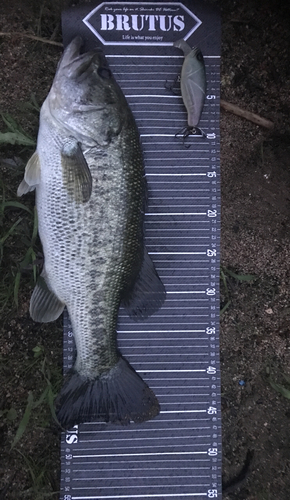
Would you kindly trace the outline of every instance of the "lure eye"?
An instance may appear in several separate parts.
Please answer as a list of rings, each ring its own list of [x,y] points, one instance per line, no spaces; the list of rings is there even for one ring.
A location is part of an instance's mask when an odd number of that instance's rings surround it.
[[[198,60],[198,61],[203,62],[203,56],[201,52],[202,51],[198,51],[196,55],[196,56]]]
[[[102,67],[99,67],[97,71],[98,75],[102,78],[105,79],[109,79],[112,75],[111,71],[110,70],[110,69]]]

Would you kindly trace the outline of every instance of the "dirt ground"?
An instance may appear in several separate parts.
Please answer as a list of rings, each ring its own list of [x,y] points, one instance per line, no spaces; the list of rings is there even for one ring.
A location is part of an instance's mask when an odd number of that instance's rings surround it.
[[[290,488],[290,264],[290,100],[290,4],[281,0],[222,0],[213,2],[221,7],[222,18],[222,53],[221,94],[223,99],[271,120],[274,124],[273,130],[268,130],[229,113],[221,112],[222,234],[221,252],[222,270],[221,291],[221,348],[224,500],[288,500]],[[34,325],[27,312],[32,281],[31,272],[23,265],[17,311],[10,301],[1,314],[0,337],[0,500],[58,498],[59,478],[59,432],[53,422],[50,406],[50,394],[56,392],[61,381],[61,322],[52,327]],[[0,112],[9,113],[17,119],[27,134],[35,137],[37,129],[37,113],[32,106],[23,108],[23,103],[30,102],[32,92],[40,105],[49,89],[61,51],[58,47],[15,35],[0,37],[1,65],[0,94]],[[0,10],[0,32],[12,33],[19,32],[40,36],[61,43],[60,22],[61,2],[56,0],[2,0]],[[16,201],[15,193],[23,171],[23,166],[33,150],[26,147],[3,145],[0,153],[1,163],[0,180],[7,200]],[[22,211],[20,229],[5,240],[1,273],[8,269],[14,280],[23,245],[29,248],[32,231],[31,217]],[[8,205],[1,217],[0,243],[7,228],[18,221],[20,211]],[[19,421],[27,415],[27,426],[19,430]],[[33,193],[24,203],[33,210]],[[23,431],[23,435],[11,450],[12,441]],[[34,248],[41,251],[37,241]],[[3,121],[0,130],[6,129]]]

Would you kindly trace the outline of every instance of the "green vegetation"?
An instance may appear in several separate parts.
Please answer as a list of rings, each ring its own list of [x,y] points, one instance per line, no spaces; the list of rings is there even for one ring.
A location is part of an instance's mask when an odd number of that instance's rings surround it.
[[[60,429],[54,421],[53,400],[62,382],[62,330],[61,321],[48,324],[33,323],[29,316],[29,299],[42,264],[41,245],[37,236],[37,215],[34,209],[34,193],[29,193],[21,198],[16,195],[17,189],[23,177],[25,165],[35,149],[39,117],[39,105],[46,97],[61,51],[49,43],[53,41],[61,42],[61,22],[60,13],[66,3],[62,0],[26,0],[20,2],[18,15],[13,15],[11,7],[3,5],[3,30],[8,35],[1,37],[3,58],[2,65],[0,121],[0,379],[1,386],[0,409],[1,462],[0,467],[0,499],[38,500],[59,498],[60,444]],[[43,38],[42,42],[15,35],[18,31],[28,36],[32,34]],[[29,95],[32,90],[36,95]]]
[[[33,369],[39,369],[43,377],[42,392],[36,401],[34,398],[33,392],[29,391],[25,410],[22,418],[20,422],[12,444],[11,449],[19,442],[27,428],[31,419],[32,412],[36,413],[38,421],[41,417],[45,426],[49,425],[51,418],[51,416],[58,425],[58,421],[55,412],[53,403],[62,381],[62,375],[55,370],[53,374],[49,366],[44,351],[43,347],[37,345],[33,350],[36,361],[31,363],[26,370],[29,372]],[[47,411],[44,409],[47,405],[50,411],[50,415],[47,415]],[[13,413],[13,419],[15,419],[15,413]],[[36,411],[36,410],[38,410],[38,415]]]
[[[17,197],[8,197],[7,189],[3,181],[0,177],[0,223],[1,227],[0,240],[0,264],[1,268],[0,287],[0,312],[3,319],[9,310],[14,306],[18,307],[18,299],[20,283],[23,273],[28,272],[35,283],[37,275],[36,255],[40,250],[40,246],[37,240],[37,214],[35,209],[27,207],[15,199]]]
[[[0,132],[0,144],[10,144],[15,145],[13,144],[28,146],[35,146],[36,142],[33,138],[28,135],[9,113],[1,113],[2,119],[6,125],[8,130],[4,133]]]
[[[16,195],[17,187],[24,172],[25,163],[22,158],[28,159],[33,150],[27,147],[35,145],[35,140],[28,135],[11,115],[1,113],[4,124],[8,128],[8,132],[0,133],[0,144],[7,148],[10,144],[26,146],[18,152],[21,156],[1,160],[0,183],[0,264],[1,271],[0,282],[0,313],[3,319],[19,305],[18,297],[21,279],[24,274],[30,275],[30,280],[36,281],[37,275],[37,254],[40,250],[40,245],[37,239],[37,213],[34,207],[33,195],[26,197],[25,204],[19,201]],[[26,105],[38,112],[37,103],[33,97]]]
[[[1,327],[5,333],[4,325],[11,324],[11,341],[6,337],[3,345],[9,350],[0,355],[0,375],[5,384],[5,396],[0,403],[0,429],[6,429],[3,450],[15,463],[22,462],[21,470],[16,477],[23,476],[23,489],[19,498],[41,500],[45,498],[58,498],[57,467],[57,459],[49,457],[49,444],[52,439],[47,437],[60,431],[54,408],[54,399],[60,388],[62,382],[61,357],[61,343],[62,337],[59,333],[59,326],[35,324],[33,328],[28,318],[28,300],[42,265],[41,245],[37,233],[38,223],[36,210],[34,206],[34,193],[29,194],[22,199],[17,198],[16,192],[24,173],[25,163],[34,151],[35,142],[10,114],[1,113],[3,122],[0,133],[0,144],[2,148],[2,157],[0,163],[0,308]],[[53,353],[43,333],[47,331],[59,339]],[[35,100],[24,104],[24,108],[34,113],[36,124],[39,109]],[[11,489],[14,476],[10,480],[0,492],[0,497]],[[22,333],[23,343],[21,344],[17,333],[14,342],[14,329],[16,325]],[[37,340],[33,337],[32,328],[36,331]],[[37,449],[41,440],[45,443]]]
[[[278,383],[274,381],[272,375],[270,367],[267,367],[266,370],[267,377],[270,384],[273,389],[287,399],[290,399],[290,376],[283,373],[281,375],[284,380],[284,383]]]
[[[44,456],[41,461],[34,460],[18,450],[21,457],[22,463],[24,463],[29,473],[31,480],[31,486],[21,494],[24,499],[33,497],[36,500],[42,500],[46,498],[58,498],[59,491],[47,492],[49,482],[53,489],[53,486],[49,472],[49,468],[45,459],[46,457]]]
[[[221,300],[222,298],[220,314],[222,315],[228,308],[232,303],[230,291],[230,278],[231,278],[238,282],[245,282],[252,283],[257,279],[257,275],[247,274],[238,274],[228,269],[223,266],[220,267],[221,291]]]
[[[0,372],[5,372],[6,386],[15,392],[15,386],[19,386],[22,393],[22,398],[17,398],[11,405],[0,410],[0,424],[9,429],[10,439],[6,446],[8,454],[13,456],[18,461],[17,455],[21,454],[22,472],[26,477],[26,485],[19,498],[26,498],[38,500],[45,498],[58,498],[57,490],[58,485],[52,472],[57,465],[57,461],[51,459],[49,455],[50,451],[46,451],[46,437],[60,433],[60,428],[54,411],[54,399],[60,388],[62,381],[62,369],[55,363],[55,359],[45,345],[38,343],[27,353],[20,353],[13,358],[0,358]],[[39,442],[45,443],[39,448]],[[32,445],[34,452],[29,451]],[[30,385],[31,389],[27,391]]]

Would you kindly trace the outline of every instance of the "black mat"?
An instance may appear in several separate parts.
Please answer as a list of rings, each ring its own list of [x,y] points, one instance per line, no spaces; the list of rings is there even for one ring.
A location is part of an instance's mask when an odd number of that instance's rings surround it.
[[[219,173],[219,15],[207,2],[195,1],[189,4],[172,2],[136,2],[87,4],[63,13],[63,34],[65,46],[78,33],[86,40],[86,49],[102,45],[114,75],[121,87],[133,111],[142,141],[149,192],[148,211],[146,215],[146,245],[168,293],[163,308],[145,322],[134,323],[121,308],[119,315],[118,342],[121,351],[159,398],[161,414],[152,421],[123,427],[100,423],[81,424],[62,436],[61,500],[139,499],[186,499],[221,498],[221,437],[219,349],[219,224],[220,208]],[[176,79],[180,72],[184,57],[180,50],[173,48],[172,42],[184,37],[191,46],[198,45],[204,54],[207,77],[207,97],[199,126],[205,135],[190,136],[184,141],[174,135],[186,125],[187,118]],[[64,370],[72,366],[74,346],[69,320],[64,316]]]

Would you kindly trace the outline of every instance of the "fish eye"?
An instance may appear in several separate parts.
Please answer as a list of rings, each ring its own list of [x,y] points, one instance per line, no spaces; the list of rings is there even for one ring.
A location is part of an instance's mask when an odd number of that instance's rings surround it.
[[[203,56],[201,52],[202,51],[198,51],[196,55],[196,56],[198,60],[198,61],[203,62]]]
[[[102,78],[105,79],[109,79],[112,75],[111,71],[110,70],[110,69],[103,67],[99,67],[97,71],[98,75]]]

